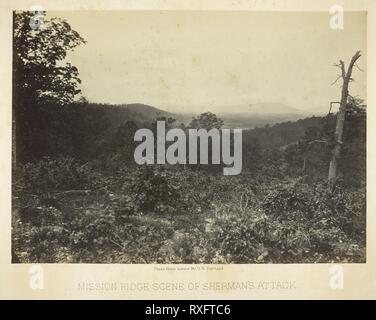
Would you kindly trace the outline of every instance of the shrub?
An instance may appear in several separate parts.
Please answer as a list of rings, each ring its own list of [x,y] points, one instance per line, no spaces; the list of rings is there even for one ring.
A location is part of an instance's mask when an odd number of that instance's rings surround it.
[[[25,192],[29,192],[44,193],[56,190],[83,189],[88,186],[95,176],[88,165],[89,164],[82,164],[72,158],[65,158],[63,157],[56,159],[46,157],[38,161],[28,163],[21,167],[17,168],[16,173],[16,179],[23,188]]]
[[[360,197],[358,192],[350,192],[337,185],[321,184],[311,186],[294,181],[295,182],[276,185],[269,191],[258,209],[250,208],[240,211],[235,204],[219,207],[213,223],[213,232],[210,238],[210,243],[217,251],[217,255],[223,257],[227,262],[246,263],[285,262],[283,263],[302,262],[345,261],[360,261],[364,260],[365,236],[365,223],[364,198]]]

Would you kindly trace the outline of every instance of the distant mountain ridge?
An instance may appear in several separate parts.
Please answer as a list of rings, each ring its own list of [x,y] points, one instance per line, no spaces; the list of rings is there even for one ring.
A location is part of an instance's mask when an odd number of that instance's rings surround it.
[[[334,115],[328,118],[325,116],[305,116],[301,114],[273,114],[269,113],[263,114],[254,113],[244,114],[217,114],[224,122],[224,128],[243,128],[243,140],[248,142],[256,139],[265,148],[279,148],[298,141],[304,134],[307,129],[311,127],[316,127],[320,131],[329,121],[332,127],[335,119]],[[104,117],[108,119],[110,123],[110,132],[115,133],[121,125],[128,121],[134,121],[140,128],[147,127],[159,117],[170,117],[175,119],[179,122],[187,125],[195,114],[176,114],[159,109],[155,107],[138,103],[113,105],[105,104],[96,104],[90,103],[89,106],[100,109]],[[292,109],[284,109],[290,111]]]
[[[251,129],[288,121],[295,121],[308,116],[300,110],[278,103],[259,103],[250,105],[248,107],[240,106],[236,106],[227,108],[226,112],[220,112],[216,113],[224,122],[224,128],[234,128]],[[106,107],[106,113],[110,120],[112,129],[115,130],[126,121],[134,121],[140,126],[154,122],[157,118],[164,117],[168,118],[170,117],[175,119],[179,122],[188,125],[193,117],[199,115],[192,113],[185,113],[181,114],[169,112],[156,107],[140,103],[118,104],[114,105],[92,103],[89,105]]]
[[[139,114],[145,117],[146,118],[152,118],[154,119],[160,117],[166,116],[166,117],[170,116],[174,116],[174,114],[160,109],[155,107],[139,103],[134,103],[130,104],[125,104],[117,105],[120,107]]]
[[[253,104],[224,107],[220,108],[221,112],[218,113],[224,114],[228,114],[235,115],[233,114],[254,115],[264,115],[268,114],[272,115],[305,114],[307,113],[303,111],[286,105],[282,103],[270,102],[264,102],[260,103],[253,103]]]
[[[88,107],[101,110],[108,120],[110,124],[109,130],[113,132],[117,130],[123,124],[128,121],[132,121],[136,123],[139,127],[146,126],[153,122],[160,117],[171,117],[175,118],[175,115],[166,111],[147,105],[139,103],[125,104],[118,104],[96,103],[89,103]]]

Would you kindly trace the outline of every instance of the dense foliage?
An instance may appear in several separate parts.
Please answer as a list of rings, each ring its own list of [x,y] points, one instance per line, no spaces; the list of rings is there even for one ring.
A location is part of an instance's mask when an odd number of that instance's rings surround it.
[[[323,183],[308,183],[296,178],[276,179],[257,183],[249,181],[246,177],[231,177],[215,176],[199,171],[175,169],[163,167],[128,167],[119,163],[115,171],[98,171],[99,163],[95,162],[82,166],[71,159],[50,160],[45,158],[34,164],[29,164],[19,171],[14,184],[14,220],[15,236],[12,242],[23,262],[164,262],[206,263],[327,262],[331,261],[354,262],[365,261],[365,189],[349,189],[339,181],[335,184]]]

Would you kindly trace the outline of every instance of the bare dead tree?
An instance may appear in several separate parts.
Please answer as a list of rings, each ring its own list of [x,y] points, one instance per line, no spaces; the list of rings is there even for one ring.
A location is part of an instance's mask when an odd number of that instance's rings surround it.
[[[361,56],[360,51],[357,51],[350,61],[347,71],[346,72],[344,61],[340,60],[339,64],[334,64],[341,69],[341,74],[333,84],[341,77],[343,81],[342,90],[339,111],[337,115],[337,119],[334,138],[335,138],[335,144],[332,151],[332,156],[329,168],[328,180],[334,180],[337,176],[338,163],[340,155],[341,150],[344,124],[346,111],[349,94],[348,87],[349,87],[349,83],[353,81],[353,78],[351,76],[354,65],[356,66],[356,62]]]

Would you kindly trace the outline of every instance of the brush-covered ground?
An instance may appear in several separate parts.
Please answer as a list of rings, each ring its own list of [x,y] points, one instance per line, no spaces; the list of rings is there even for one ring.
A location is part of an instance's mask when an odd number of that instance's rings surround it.
[[[110,165],[97,161],[82,164],[70,158],[44,159],[14,169],[13,185],[12,250],[21,263],[261,263],[312,263],[335,262],[365,262],[366,217],[365,214],[365,187],[352,188],[346,187],[339,181],[330,184],[324,181],[312,182],[303,177],[268,177],[257,179],[246,174],[230,177],[190,168],[153,166],[143,167],[127,167],[120,164]]]

